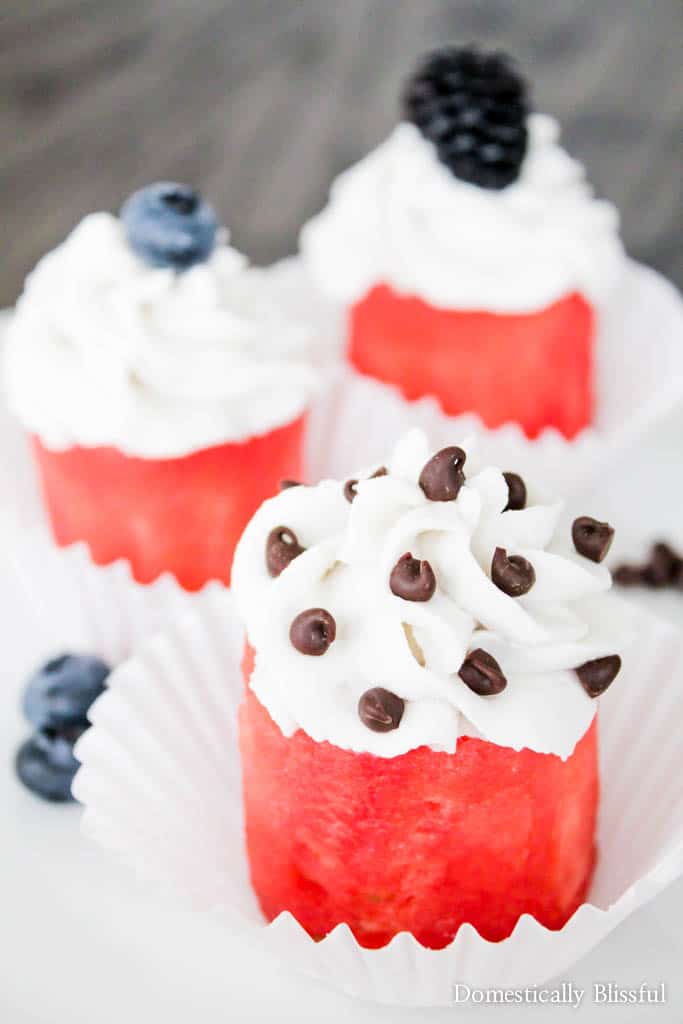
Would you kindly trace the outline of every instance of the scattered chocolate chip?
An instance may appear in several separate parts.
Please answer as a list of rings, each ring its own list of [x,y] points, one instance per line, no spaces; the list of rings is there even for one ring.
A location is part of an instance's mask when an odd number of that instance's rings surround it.
[[[352,503],[357,494],[356,488],[358,483],[358,479],[348,479],[344,485],[343,492],[345,499],[350,503]]]
[[[414,559],[411,553],[406,553],[398,561],[392,570],[390,576],[390,588],[393,594],[407,601],[426,602],[433,596],[436,588],[436,579],[429,561]]]
[[[317,656],[323,655],[334,641],[336,636],[336,623],[332,615],[324,609],[318,608],[313,608],[301,612],[292,622],[289,635],[292,645],[301,653],[306,655]]]
[[[347,501],[352,502],[357,495],[357,485],[359,481],[356,479],[351,479],[345,482],[343,493]],[[368,479],[375,479],[389,474],[387,468],[382,466],[377,469]]]
[[[536,576],[535,571],[531,563],[522,557],[515,555],[508,557],[505,549],[499,547],[495,549],[491,567],[491,579],[496,586],[507,595],[516,598],[524,595],[531,589],[535,582]]]
[[[572,537],[576,551],[583,556],[597,563],[601,562],[609,551],[614,535],[614,529],[607,523],[600,522],[590,517],[583,516],[577,518],[572,525]]]
[[[657,588],[662,588],[674,582],[682,561],[669,545],[663,542],[657,542],[651,549],[649,563],[643,570],[643,579],[647,585]]]
[[[683,558],[667,543],[661,541],[654,544],[651,549],[647,560],[643,565],[622,564],[614,571],[613,576],[615,582],[623,586],[642,585],[657,589],[669,586],[683,589]]]
[[[482,696],[488,696],[497,694],[503,691],[507,685],[507,680],[498,663],[492,656],[482,649],[476,649],[468,654],[459,671],[458,675],[472,691]]]
[[[376,687],[365,692],[361,697],[358,704],[358,713],[362,723],[374,732],[387,732],[397,729],[403,716],[405,704],[401,698],[384,688]]]
[[[526,486],[523,480],[518,474],[511,472],[505,472],[503,475],[508,487],[508,502],[503,511],[512,510],[520,510],[525,508],[527,499],[527,491]]]
[[[456,499],[465,481],[465,477],[463,469],[466,459],[466,454],[460,447],[452,446],[441,450],[428,461],[423,468],[419,478],[419,484],[428,499],[435,501],[450,501]]]
[[[306,550],[299,544],[296,534],[286,526],[278,526],[273,529],[268,536],[266,544],[266,561],[268,572],[272,577],[276,577],[297,557]]]
[[[590,697],[595,698],[604,692],[615,679],[621,668],[621,658],[617,655],[611,655],[586,662],[575,670],[584,689]]]
[[[616,583],[623,586],[629,586],[642,585],[645,583],[644,574],[644,569],[638,566],[625,564],[617,568],[613,574],[613,578]]]
[[[279,486],[281,492],[285,490],[300,486],[301,486],[301,482],[299,481],[287,479],[282,479]]]

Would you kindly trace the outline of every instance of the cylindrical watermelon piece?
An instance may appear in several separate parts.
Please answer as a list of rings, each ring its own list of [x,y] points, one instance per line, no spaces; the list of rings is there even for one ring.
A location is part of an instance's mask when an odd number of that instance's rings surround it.
[[[186,590],[195,592],[211,579],[229,584],[233,551],[247,522],[264,500],[276,493],[281,479],[302,479],[305,416],[286,425],[242,442],[225,443],[175,458],[153,459],[130,456],[113,447],[75,447],[62,451],[48,450],[36,436],[31,439],[54,537],[61,547],[81,540],[88,544],[93,560],[102,566],[121,558],[127,559],[137,582],[149,583],[168,570]]]
[[[415,297],[398,294],[386,284],[377,285],[349,311],[349,359],[361,373],[397,387],[408,400],[434,395],[449,416],[470,412],[478,414],[486,426],[494,428],[511,421],[520,424],[528,437],[535,438],[544,428],[555,427],[569,440],[591,423],[593,411],[593,350],[595,319],[591,304],[576,292],[535,313],[514,314],[438,309]]]
[[[371,948],[384,946],[396,933],[407,931],[428,948],[442,948],[452,941],[461,924],[469,922],[489,941],[508,937],[522,913],[529,913],[550,929],[560,929],[586,897],[595,859],[594,841],[598,798],[597,728],[595,720],[567,760],[527,750],[515,751],[477,738],[461,737],[454,755],[421,747],[391,758],[344,750],[328,742],[317,743],[301,730],[286,738],[248,686],[239,716],[247,845],[253,887],[267,920],[289,910],[312,937],[319,940],[342,921],[349,925],[360,945]],[[245,658],[245,678],[250,675],[254,654],[248,649]]]

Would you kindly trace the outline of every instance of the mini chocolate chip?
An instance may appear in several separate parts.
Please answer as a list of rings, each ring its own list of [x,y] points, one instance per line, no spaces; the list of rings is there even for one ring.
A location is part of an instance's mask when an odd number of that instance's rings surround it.
[[[621,668],[621,659],[617,654],[591,660],[580,666],[575,670],[584,689],[590,697],[595,698],[604,692],[615,679]]]
[[[458,675],[472,691],[482,696],[488,696],[497,694],[503,691],[507,685],[507,680],[498,663],[492,656],[482,649],[476,649],[468,654],[459,671]]]
[[[460,447],[452,446],[441,450],[428,461],[423,468],[419,478],[419,484],[428,499],[435,501],[450,501],[456,499],[465,481],[465,477],[463,469],[466,459],[466,454]]]
[[[390,588],[393,594],[408,601],[424,602],[429,600],[434,594],[436,587],[436,578],[429,562],[425,560],[421,561],[414,558],[411,553],[406,553],[398,561],[392,570],[390,576]]]
[[[643,574],[644,581],[649,585],[656,588],[662,588],[675,581],[679,569],[682,561],[669,545],[663,542],[658,542],[652,546],[648,565],[644,567]]]
[[[516,598],[524,595],[531,589],[535,582],[536,576],[535,571],[531,563],[522,557],[514,555],[509,557],[503,548],[496,547],[492,561],[491,570],[491,581],[507,595]]]
[[[279,486],[281,492],[282,491],[296,487],[301,486],[301,482],[299,481],[288,479],[282,479]]]
[[[278,526],[273,529],[268,536],[266,544],[266,563],[270,576],[276,577],[297,557],[306,550],[299,544],[296,534],[286,526]]]
[[[590,517],[582,516],[575,520],[572,527],[572,538],[577,552],[583,556],[597,563],[601,562],[609,551],[614,535],[614,529],[607,523],[600,522]]]
[[[505,472],[503,475],[508,487],[508,502],[503,511],[512,510],[521,510],[525,508],[527,499],[527,491],[526,486],[523,480],[518,474],[511,472]]]
[[[344,496],[351,504],[357,495],[357,485],[359,481],[356,479],[349,479],[344,486]],[[387,475],[388,471],[387,468],[382,466],[377,469],[368,479],[375,479]]]
[[[397,729],[403,716],[405,704],[403,700],[392,692],[380,687],[376,687],[365,692],[361,697],[358,704],[358,713],[362,723],[374,732],[387,732]]]
[[[323,655],[334,641],[336,636],[336,623],[332,615],[324,609],[318,608],[313,608],[301,612],[292,622],[289,634],[292,645],[301,653],[306,655],[317,656]]]
[[[345,499],[351,504],[357,495],[356,487],[358,483],[358,479],[348,479],[344,485],[343,492]]]
[[[616,569],[613,574],[613,580],[618,584],[624,586],[644,585],[645,581],[643,568],[634,565],[624,564]]]

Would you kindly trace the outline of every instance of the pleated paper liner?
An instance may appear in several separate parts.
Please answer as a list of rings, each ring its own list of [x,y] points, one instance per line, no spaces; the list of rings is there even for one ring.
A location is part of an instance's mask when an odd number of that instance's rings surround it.
[[[382,461],[399,436],[411,427],[423,427],[436,448],[473,435],[484,461],[543,480],[550,490],[567,496],[593,483],[607,464],[633,445],[645,432],[683,400],[683,298],[673,285],[651,269],[630,262],[619,292],[601,316],[596,344],[595,391],[596,420],[570,442],[554,429],[545,429],[537,439],[529,440],[515,423],[487,431],[476,415],[445,416],[434,398],[406,401],[396,388],[361,375],[348,366],[338,367],[332,384],[316,404],[309,429],[308,458],[311,479],[348,476],[361,465]],[[342,332],[342,324],[329,313],[330,331]],[[302,272],[300,288],[311,287]],[[320,305],[315,305],[315,317],[320,321]]]
[[[4,646],[3,664],[9,678],[21,678],[45,659],[67,651],[96,653],[114,666],[128,657],[145,638],[172,622],[205,593],[224,589],[219,583],[209,583],[199,595],[185,593],[168,573],[151,584],[142,586],[133,581],[128,563],[122,560],[103,568],[92,564],[87,546],[82,543],[61,549],[54,545],[45,526],[13,533],[0,554],[0,605],[6,630],[11,631],[11,642]]]
[[[487,943],[470,925],[461,928],[451,946],[439,951],[425,950],[409,934],[401,934],[382,950],[363,950],[343,924],[321,942],[313,942],[288,913],[265,925],[249,885],[243,833],[236,714],[243,686],[240,667],[243,638],[228,592],[208,588],[171,628],[148,640],[113,676],[111,688],[92,708],[93,727],[80,740],[77,753],[83,763],[73,790],[85,806],[84,831],[149,879],[170,885],[199,911],[221,912],[227,929],[241,931],[290,966],[359,998],[394,1004],[434,1006],[451,1002],[453,984],[506,987],[539,984],[566,970],[631,913],[683,872],[683,763],[678,724],[683,716],[683,638],[677,630],[641,612],[637,642],[615,683],[601,701],[600,726],[603,788],[599,832],[599,862],[590,897],[561,931],[551,932],[526,915],[506,941]]]

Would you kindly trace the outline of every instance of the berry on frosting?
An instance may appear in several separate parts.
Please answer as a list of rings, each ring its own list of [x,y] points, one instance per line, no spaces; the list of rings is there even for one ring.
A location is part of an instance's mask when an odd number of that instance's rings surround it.
[[[59,728],[84,722],[89,708],[106,687],[106,680],[110,672],[109,667],[100,657],[70,654],[66,654],[49,661],[31,677],[24,692],[23,709],[26,718],[36,729]]]
[[[409,81],[403,97],[404,118],[416,125],[424,137],[435,145],[440,160],[461,180],[488,189],[500,190],[517,180],[527,147],[527,127],[528,101],[525,81],[518,73],[509,57],[499,53],[482,53],[473,47],[460,48],[449,46],[426,55]]]
[[[218,224],[214,210],[191,187],[181,184],[165,182],[150,185],[132,194],[123,205],[120,215],[129,245],[138,256],[149,266],[183,271],[208,259],[214,247]]]

